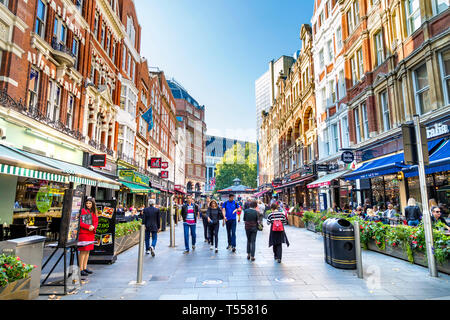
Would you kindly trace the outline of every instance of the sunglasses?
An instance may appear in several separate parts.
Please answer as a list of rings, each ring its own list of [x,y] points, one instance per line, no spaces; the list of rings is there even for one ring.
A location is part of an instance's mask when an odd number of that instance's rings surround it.
[[[440,210],[436,211],[436,210],[433,212],[440,213],[442,212]]]

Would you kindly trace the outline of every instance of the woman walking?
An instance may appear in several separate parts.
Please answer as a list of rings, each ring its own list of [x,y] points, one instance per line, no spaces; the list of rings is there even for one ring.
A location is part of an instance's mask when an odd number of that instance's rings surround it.
[[[245,227],[247,239],[247,259],[255,262],[255,246],[258,229],[259,215],[261,214],[255,209],[259,206],[256,201],[250,201],[249,208],[244,211],[244,217]]]
[[[269,247],[273,245],[274,259],[279,263],[281,263],[282,255],[282,244],[285,243],[289,246],[289,243],[283,226],[287,224],[287,219],[285,213],[279,209],[278,205],[276,202],[271,205],[271,213],[268,215],[267,222],[270,226]]]
[[[80,221],[79,241],[95,241],[95,235],[98,223],[98,218],[96,204],[94,198],[89,197],[86,201],[84,207],[81,212]],[[79,273],[83,276],[87,276],[93,272],[87,268],[87,265],[90,251],[94,249],[94,245],[91,244],[83,247],[79,247],[80,254],[79,259],[80,266],[81,272]]]
[[[218,237],[219,225],[220,227],[219,221],[223,219],[223,216],[221,211],[216,200],[213,200],[209,202],[208,208],[206,212],[207,221],[208,221],[209,236],[210,246],[210,250],[213,250],[215,245],[215,251],[217,254],[218,250]]]

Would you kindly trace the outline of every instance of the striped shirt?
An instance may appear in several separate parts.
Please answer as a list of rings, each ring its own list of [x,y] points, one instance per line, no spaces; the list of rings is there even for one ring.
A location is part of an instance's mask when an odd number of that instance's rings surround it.
[[[281,220],[283,224],[287,224],[287,219],[285,213],[281,211],[276,211],[270,213],[267,218],[267,223],[269,224],[273,223],[274,220]]]
[[[187,211],[186,222],[188,225],[192,225],[196,224],[195,213],[194,209],[194,205],[192,204],[187,206]]]

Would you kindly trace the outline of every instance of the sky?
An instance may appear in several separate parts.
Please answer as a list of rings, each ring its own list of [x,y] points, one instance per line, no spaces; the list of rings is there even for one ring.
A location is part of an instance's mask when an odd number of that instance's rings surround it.
[[[207,134],[248,141],[256,141],[255,80],[268,70],[268,62],[283,55],[292,55],[302,47],[299,37],[301,25],[310,22],[313,12],[314,0],[148,0],[134,0],[139,22],[141,26],[141,56],[147,58],[149,65],[164,71],[167,79],[176,79],[200,105],[205,105],[206,115]]]

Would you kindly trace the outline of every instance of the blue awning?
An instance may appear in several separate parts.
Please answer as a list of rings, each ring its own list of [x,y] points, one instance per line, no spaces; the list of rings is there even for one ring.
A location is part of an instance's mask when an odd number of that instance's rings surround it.
[[[403,152],[396,154],[392,155],[382,158],[370,161],[364,164],[356,170],[344,176],[343,178],[348,181],[360,179],[367,179],[385,175],[390,174],[396,173],[400,171],[404,171],[409,170],[412,166],[404,164],[404,153]],[[444,140],[439,139],[428,142],[428,148],[430,152],[439,144]],[[430,160],[431,163],[431,157]]]
[[[425,173],[428,174],[450,170],[450,140],[446,140],[429,158],[429,165],[425,167]],[[417,166],[410,166],[412,167],[405,172],[405,177],[411,177],[418,176],[418,171]]]

